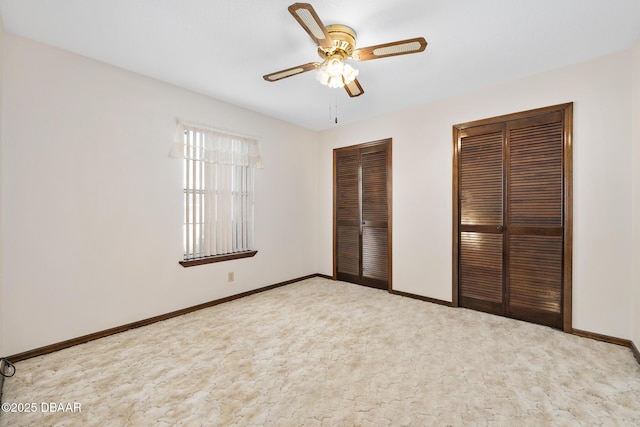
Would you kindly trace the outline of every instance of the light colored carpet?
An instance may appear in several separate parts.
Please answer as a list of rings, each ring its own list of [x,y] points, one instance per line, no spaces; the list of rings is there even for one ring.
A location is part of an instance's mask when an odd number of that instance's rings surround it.
[[[467,310],[444,307],[346,283],[315,278],[15,364],[18,374],[6,381],[3,402],[37,403],[36,413],[2,413],[0,426],[46,425],[91,426],[387,426],[525,426],[640,425],[640,367],[627,348],[569,335],[549,328]],[[80,403],[82,412],[41,412],[41,402]]]

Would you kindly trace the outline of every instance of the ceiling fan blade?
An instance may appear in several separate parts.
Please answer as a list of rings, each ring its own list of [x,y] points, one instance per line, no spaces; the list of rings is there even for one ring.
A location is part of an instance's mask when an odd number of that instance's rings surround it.
[[[315,42],[319,46],[325,48],[333,48],[333,42],[326,28],[311,5],[307,3],[295,3],[288,7],[289,11]]]
[[[406,40],[383,44],[357,49],[353,53],[351,56],[353,59],[363,61],[392,56],[417,53],[425,50],[427,43],[423,37],[408,39]]]
[[[264,80],[272,82],[289,77],[305,72],[316,69],[318,63],[306,63],[308,64],[301,65],[283,70],[268,74],[263,76]]]
[[[361,95],[365,92],[364,91],[357,79],[355,79],[350,83],[345,85],[344,87],[350,97],[356,97]]]

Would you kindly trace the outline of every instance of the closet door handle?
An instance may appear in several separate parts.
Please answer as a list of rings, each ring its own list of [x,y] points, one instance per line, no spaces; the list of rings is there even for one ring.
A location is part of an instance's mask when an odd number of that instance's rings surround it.
[[[500,232],[504,231],[504,226],[502,225],[498,225],[496,228],[496,230]]]

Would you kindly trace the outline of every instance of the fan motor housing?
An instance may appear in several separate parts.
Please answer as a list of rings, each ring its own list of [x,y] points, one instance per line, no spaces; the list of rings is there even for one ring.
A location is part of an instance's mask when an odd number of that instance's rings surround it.
[[[319,48],[318,53],[323,59],[334,54],[341,54],[344,58],[351,56],[355,48],[357,35],[353,29],[345,25],[339,24],[334,24],[326,26],[327,31],[333,41],[334,47],[330,48]]]

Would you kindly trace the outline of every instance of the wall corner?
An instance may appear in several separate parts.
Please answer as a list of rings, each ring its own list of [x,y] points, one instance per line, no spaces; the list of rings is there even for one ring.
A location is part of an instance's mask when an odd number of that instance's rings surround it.
[[[632,49],[632,66],[631,71],[632,77],[632,109],[631,113],[632,121],[632,270],[632,281],[630,285],[632,288],[632,311],[631,315],[632,323],[632,340],[636,349],[640,348],[640,39],[639,37]]]

